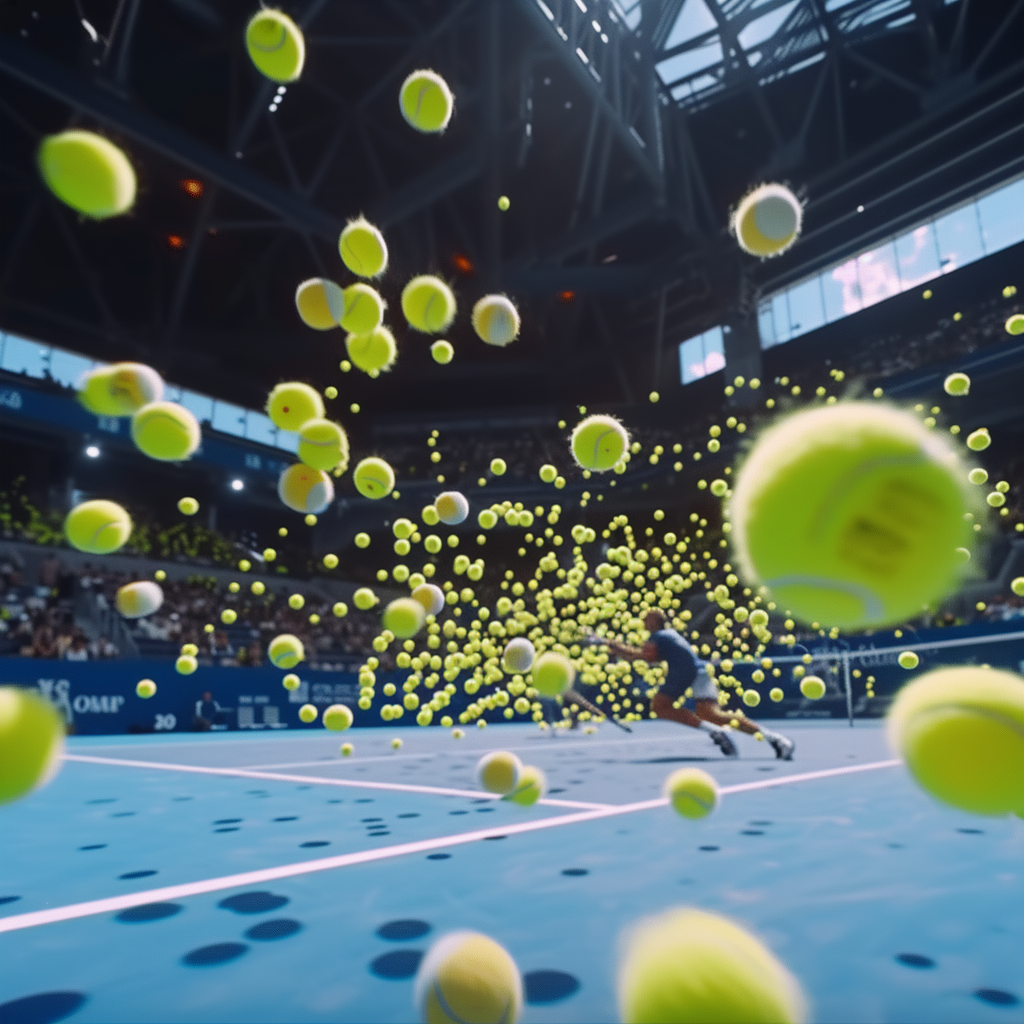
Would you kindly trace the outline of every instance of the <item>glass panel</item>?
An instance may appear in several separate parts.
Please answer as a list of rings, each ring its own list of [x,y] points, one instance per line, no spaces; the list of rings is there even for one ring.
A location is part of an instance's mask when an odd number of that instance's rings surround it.
[[[250,411],[246,414],[245,434],[247,438],[256,442],[270,446],[275,446],[277,439],[277,429],[269,418],[261,413]]]
[[[716,39],[703,46],[676,55],[656,65],[657,70],[662,79],[666,84],[670,84],[682,78],[700,71],[722,60],[723,54],[721,43]]]
[[[200,423],[212,421],[213,415],[214,399],[182,388],[178,401],[186,408],[190,410]]]
[[[830,322],[859,311],[862,307],[859,278],[856,260],[850,260],[830,270],[822,283],[827,318]]]
[[[298,440],[298,435],[293,432],[278,430],[275,447],[293,453],[297,452]]]
[[[771,301],[761,302],[758,308],[758,320],[760,344],[763,350],[777,345]]]
[[[715,19],[703,0],[685,0],[677,20],[663,46],[665,50],[671,49],[709,31],[713,31],[717,26]]]
[[[791,335],[788,303],[784,292],[772,298],[772,309],[776,340],[776,344],[780,344],[790,340]]]
[[[791,338],[814,330],[826,323],[820,283],[816,277],[790,288],[788,297],[789,306]]]
[[[1024,239],[1024,178],[977,200],[976,204],[980,219],[986,253],[994,253],[1017,243]]]
[[[933,226],[929,224],[917,228],[897,238],[895,242],[898,270],[903,290],[908,290],[933,279],[941,274]]]
[[[703,376],[702,368],[703,356],[703,346],[701,337],[697,336],[681,343],[679,347],[679,353],[681,380],[682,384],[687,384]]]
[[[856,258],[862,306],[864,308],[898,294],[902,291],[894,242],[889,242]]]
[[[978,217],[973,203],[937,219],[935,225],[941,264],[943,273],[948,273],[960,267],[978,260],[984,255],[984,251]]]
[[[213,428],[222,432],[239,436],[245,436],[245,420],[246,412],[244,408],[220,401],[215,401],[211,424]]]
[[[704,346],[704,369],[705,375],[709,375],[725,368],[723,331],[721,327],[714,327],[703,334]]]
[[[2,360],[2,368],[13,373],[23,373],[36,378],[42,378],[48,368],[49,350],[38,343],[10,334],[6,334]]]
[[[83,374],[98,364],[92,359],[54,348],[51,352],[50,363],[50,374],[56,382],[69,387],[76,387],[79,380]]]

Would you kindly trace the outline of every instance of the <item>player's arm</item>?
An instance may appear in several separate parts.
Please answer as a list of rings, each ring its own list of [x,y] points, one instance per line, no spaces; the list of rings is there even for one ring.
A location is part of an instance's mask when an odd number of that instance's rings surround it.
[[[648,641],[639,647],[624,644],[614,640],[607,640],[606,644],[611,652],[626,660],[645,660],[652,663],[658,661],[656,645],[652,641]]]

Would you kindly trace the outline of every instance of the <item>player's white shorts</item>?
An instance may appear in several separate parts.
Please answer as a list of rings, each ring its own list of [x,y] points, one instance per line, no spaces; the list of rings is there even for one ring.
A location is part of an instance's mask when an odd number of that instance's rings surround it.
[[[713,700],[717,701],[718,695],[718,690],[717,685],[704,668],[700,668],[694,681],[691,686],[692,694],[692,699],[696,701],[705,700]]]

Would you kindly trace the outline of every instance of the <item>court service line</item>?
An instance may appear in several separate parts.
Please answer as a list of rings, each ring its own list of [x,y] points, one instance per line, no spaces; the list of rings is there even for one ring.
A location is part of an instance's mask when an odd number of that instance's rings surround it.
[[[516,835],[652,809],[667,805],[667,799],[659,798],[625,805],[612,806],[514,824],[504,827],[475,830],[468,832],[252,871],[58,907],[0,918],[0,933],[9,932],[106,913],[111,913],[138,906],[275,881],[354,865],[379,861],[471,843],[497,836]],[[726,795],[892,767],[901,763],[895,759],[721,787],[720,793]]]
[[[481,791],[429,786],[406,783],[393,783],[331,778],[257,771],[240,768],[222,768],[78,755],[65,755],[65,760],[87,763],[123,767],[144,768],[193,774],[201,774],[275,781],[293,782],[363,789],[371,789],[434,795],[452,796],[475,799],[502,799],[499,795]],[[590,802],[570,801],[545,798],[537,802],[544,805],[585,809],[594,809],[611,805]]]

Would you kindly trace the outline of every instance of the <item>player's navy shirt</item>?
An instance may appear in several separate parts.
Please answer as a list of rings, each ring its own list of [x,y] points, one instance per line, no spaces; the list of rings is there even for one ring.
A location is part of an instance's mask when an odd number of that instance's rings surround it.
[[[667,662],[667,669],[662,689],[667,693],[674,692],[679,695],[694,682],[697,676],[699,662],[690,643],[677,631],[671,628],[664,628],[652,634],[649,639],[655,646],[659,660]]]

